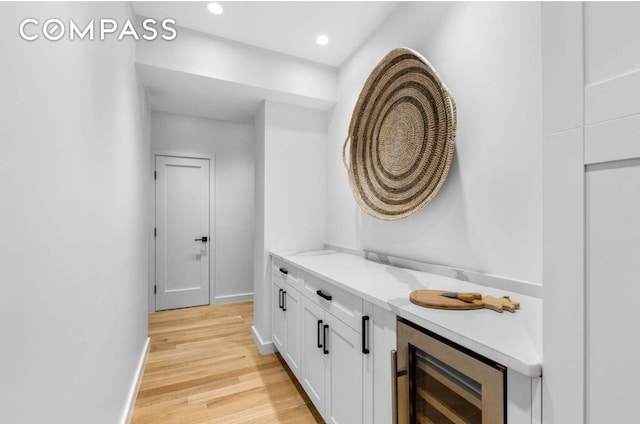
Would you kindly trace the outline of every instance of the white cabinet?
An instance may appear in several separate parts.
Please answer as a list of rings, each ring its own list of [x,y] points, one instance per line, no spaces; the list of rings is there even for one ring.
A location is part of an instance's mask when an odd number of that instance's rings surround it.
[[[285,327],[286,348],[283,355],[285,360],[295,375],[299,377],[300,373],[301,355],[301,343],[300,339],[301,325],[301,294],[290,286],[286,288],[283,296],[284,304],[284,313],[286,314]]]
[[[323,343],[326,355],[325,378],[325,394],[326,402],[324,416],[327,422],[338,424],[348,424],[363,423],[363,391],[362,370],[363,354],[361,350],[361,337],[357,332],[327,312],[325,318],[327,323],[326,338]]]
[[[282,309],[282,294],[284,290],[284,281],[274,276],[273,280],[272,297],[272,306],[274,304],[272,324],[272,333],[273,331],[272,339],[277,350],[282,353],[285,349],[285,324],[286,314]]]
[[[310,299],[303,296],[302,301],[303,329],[302,334],[302,363],[301,378],[303,387],[316,407],[327,422],[339,424],[354,424],[363,422],[363,387],[362,372],[363,354],[361,350],[361,335]]]
[[[376,303],[363,300],[364,295],[349,289],[347,282],[336,283],[336,272],[324,278],[325,273],[295,263],[273,258],[273,301],[274,307],[273,340],[311,400],[326,422],[353,424],[387,424],[393,422],[392,393],[391,351],[396,349],[397,316],[383,303]],[[532,378],[509,369],[507,376],[507,420],[510,424],[541,423],[541,377]],[[343,261],[337,264],[346,268],[348,264]]]
[[[636,307],[640,292],[638,277],[640,273],[640,226],[640,158],[625,161],[587,166],[586,171],[586,247],[587,321],[586,356],[587,412],[588,422],[638,422],[636,406],[639,391],[637,383],[640,378],[638,333]],[[637,120],[634,134],[624,133],[636,142],[640,130],[640,119]],[[614,306],[605,301],[615,295]],[[602,144],[610,140],[597,140]],[[619,138],[624,134],[616,134]]]
[[[370,354],[363,356],[363,422],[374,424],[387,424],[392,422],[391,385],[392,378],[390,364],[390,352],[396,349],[396,316],[392,312],[364,302],[363,313],[370,318],[365,327],[367,343]]]
[[[273,292],[273,342],[326,422],[338,424],[386,424],[391,422],[391,392],[390,351],[396,347],[396,316],[391,312],[372,305],[324,280],[318,278],[274,259],[272,270]]]
[[[300,292],[290,283],[291,277],[286,273],[274,268],[272,279],[273,283],[272,285],[273,325],[272,336],[274,344],[294,374],[299,377],[300,373],[301,343],[300,345],[301,299]],[[291,281],[295,284],[295,280]]]
[[[301,383],[307,394],[320,412],[324,411],[326,402],[325,393],[325,375],[326,359],[323,350],[324,329],[325,321],[325,311],[318,305],[303,297],[302,300],[302,322],[303,320],[301,339],[302,362],[301,375]]]
[[[361,321],[363,300],[357,296],[339,288],[329,282],[310,274],[297,269],[292,269],[296,274],[300,289],[303,295],[357,331],[361,329]]]

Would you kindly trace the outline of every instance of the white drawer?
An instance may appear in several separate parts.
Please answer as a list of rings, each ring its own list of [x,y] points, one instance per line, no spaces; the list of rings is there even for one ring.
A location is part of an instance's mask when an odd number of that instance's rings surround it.
[[[359,333],[362,331],[362,308],[363,303],[362,299],[337,287],[331,283],[316,277],[303,271],[296,270],[296,276],[299,289],[303,295],[348,325]]]
[[[329,312],[359,333],[362,331],[362,308],[363,303],[362,299],[337,287],[331,283],[316,277],[289,264],[285,263],[280,259],[272,257],[272,278],[277,279],[282,282],[286,282],[298,290],[306,297]]]
[[[300,287],[298,285],[297,278],[295,277],[295,268],[288,266],[278,259],[276,258],[272,258],[272,279],[281,281],[282,283],[286,282],[300,291]],[[290,272],[293,270],[294,272]]]

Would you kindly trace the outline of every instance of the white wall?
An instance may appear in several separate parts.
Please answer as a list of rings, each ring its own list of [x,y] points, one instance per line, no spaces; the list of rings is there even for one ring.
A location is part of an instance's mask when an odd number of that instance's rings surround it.
[[[177,39],[170,43],[138,43],[137,62],[140,64],[192,74],[251,87],[258,87],[268,90],[308,98],[327,100],[333,100],[335,96],[335,82],[336,76],[334,68],[305,60],[213,36],[179,27]]]
[[[265,129],[265,220],[269,225],[265,235],[265,244],[274,249],[303,249],[313,246],[322,247],[325,239],[326,219],[325,211],[326,207],[326,114],[322,112],[273,102],[266,102]]]
[[[267,101],[259,111],[256,121],[257,140],[256,159],[262,163],[256,165],[256,202],[258,206],[256,229],[260,230],[256,236],[254,279],[255,292],[254,335],[259,338],[258,345],[264,352],[271,343],[271,282],[268,252],[282,249],[290,251],[323,248],[326,230],[326,114],[319,111]]]
[[[268,256],[265,244],[265,153],[266,131],[266,102],[263,102],[256,115],[254,123],[255,131],[255,217],[254,262],[253,266],[254,280],[254,325],[252,329],[254,341],[263,354],[273,350],[273,345],[271,341],[271,312],[269,308],[270,304],[271,292],[269,285],[270,279],[267,272]]]
[[[537,283],[541,282],[542,179],[541,170],[541,54],[540,7],[538,3],[427,2],[403,4],[338,71],[338,101],[329,126],[328,165],[328,244],[371,250],[432,263],[447,265]],[[346,136],[351,114],[361,88],[371,70],[388,51],[401,46],[413,48],[425,56],[437,70],[449,88],[458,106],[458,124],[454,162],[447,180],[434,200],[414,216],[394,222],[379,221],[363,212],[355,203],[341,159],[342,144]]]
[[[253,292],[254,195],[254,141],[255,135],[253,125],[159,112],[154,111],[151,115],[151,145],[154,152],[185,154],[206,154],[214,157],[215,173],[212,177],[211,186],[214,190],[215,227],[213,228],[215,256],[211,263],[211,290],[215,297],[214,302],[239,300],[250,297]],[[154,310],[153,296],[150,301],[150,310]]]
[[[120,423],[146,339],[147,327],[146,307],[148,202],[147,191],[149,148],[145,109],[137,83],[134,65],[134,46],[130,41],[78,42],[40,40],[30,43],[19,38],[17,27],[26,16],[42,20],[52,17],[84,23],[107,16],[122,22],[132,15],[129,3],[4,3],[0,5],[0,49],[3,63],[0,67],[0,273],[0,341],[0,423]]]

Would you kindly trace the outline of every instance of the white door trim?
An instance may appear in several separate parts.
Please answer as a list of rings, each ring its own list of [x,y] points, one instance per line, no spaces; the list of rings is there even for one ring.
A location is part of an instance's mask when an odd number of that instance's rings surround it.
[[[155,238],[154,234],[155,220],[155,207],[156,203],[155,194],[155,181],[154,177],[156,156],[168,156],[181,158],[204,159],[209,159],[210,184],[209,209],[209,219],[210,237],[211,241],[209,245],[210,256],[209,271],[209,304],[215,304],[216,270],[216,254],[217,248],[215,210],[215,175],[215,156],[208,154],[188,152],[182,152],[159,150],[152,150],[150,158],[150,200],[149,249],[149,264],[148,293],[149,299],[148,312],[156,312],[156,307],[154,289],[156,277]]]

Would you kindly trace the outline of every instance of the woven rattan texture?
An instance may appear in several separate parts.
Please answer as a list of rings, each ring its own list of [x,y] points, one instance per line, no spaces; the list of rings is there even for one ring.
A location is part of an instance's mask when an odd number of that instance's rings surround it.
[[[343,157],[355,199],[366,213],[383,220],[395,220],[410,216],[430,202],[437,193],[448,175],[453,157],[456,126],[456,113],[455,102],[434,68],[419,53],[407,48],[397,48],[388,53],[373,70],[364,85],[353,112],[346,141],[343,148]]]

